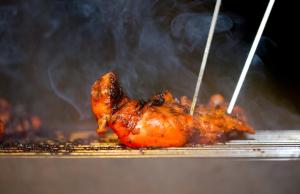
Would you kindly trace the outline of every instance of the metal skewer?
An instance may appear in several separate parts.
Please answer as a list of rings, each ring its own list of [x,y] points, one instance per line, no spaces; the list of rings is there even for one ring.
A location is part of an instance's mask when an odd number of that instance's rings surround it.
[[[236,101],[242,85],[244,81],[250,65],[252,61],[256,50],[260,40],[265,27],[272,9],[275,2],[275,0],[270,0],[264,15],[253,43],[246,61],[243,69],[236,87],[232,97],[229,105],[227,111],[228,114],[231,114],[232,111]]]
[[[197,83],[194,94],[192,104],[191,103],[190,115],[193,115],[196,103],[197,100],[200,87],[204,73],[205,68],[207,61],[208,56],[211,44],[212,39],[214,34],[215,28],[217,21],[217,19],[219,12],[221,4],[221,0],[217,0],[214,11],[211,24],[209,31],[207,42],[205,48],[201,65],[200,70],[198,77]]]

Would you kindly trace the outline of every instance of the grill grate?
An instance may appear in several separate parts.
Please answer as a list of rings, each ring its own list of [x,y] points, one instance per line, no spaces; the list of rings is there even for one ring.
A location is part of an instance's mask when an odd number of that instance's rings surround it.
[[[259,131],[254,135],[248,135],[246,140],[235,140],[225,143],[227,144],[205,145],[206,146],[199,145],[188,147],[169,148],[159,149],[131,149],[123,147],[115,143],[94,143],[84,144],[62,143],[41,143],[6,145],[0,144],[0,157],[53,157],[82,158],[137,158],[152,157],[156,158],[163,157],[198,157],[209,158],[214,157],[227,158],[249,158],[298,159],[300,158],[300,131],[290,131]]]

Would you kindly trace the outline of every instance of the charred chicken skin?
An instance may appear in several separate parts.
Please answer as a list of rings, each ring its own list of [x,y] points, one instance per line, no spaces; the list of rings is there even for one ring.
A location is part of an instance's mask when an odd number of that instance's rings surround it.
[[[187,114],[185,108],[175,101],[169,92],[162,93],[155,96],[147,102],[133,100],[127,97],[123,92],[114,73],[111,72],[106,74],[94,83],[91,94],[92,110],[98,121],[99,128],[98,126],[97,132],[100,134],[104,133],[109,126],[117,135],[122,143],[130,147],[161,147],[182,146],[186,144],[193,130],[193,118]]]
[[[199,105],[196,109],[194,115],[194,121],[195,127],[199,130],[199,135],[198,139],[200,144],[212,144],[219,141],[226,140],[227,136],[235,132],[239,133],[244,132],[250,133],[252,134],[256,132],[245,122],[247,121],[245,115],[243,111],[240,107],[235,106],[231,115],[226,114],[227,106],[222,95],[216,94],[211,97],[209,103],[206,105]],[[191,103],[187,97],[182,97],[180,101],[188,108],[190,108]]]
[[[226,115],[225,109],[226,105],[223,101],[213,105],[216,98],[211,100],[208,106],[198,106],[195,116],[188,115],[190,103],[186,97],[181,98],[180,102],[174,99],[170,92],[163,92],[156,95],[146,102],[138,100],[131,99],[125,95],[120,86],[117,77],[113,72],[109,72],[98,79],[93,85],[91,91],[91,100],[92,110],[98,122],[98,134],[104,134],[107,128],[111,128],[117,135],[121,143],[129,147],[137,148],[144,147],[174,147],[183,146],[188,143],[191,143],[192,139],[197,139],[195,143],[199,143],[210,144],[219,141],[223,134],[229,133],[232,131],[238,131],[254,133],[254,130],[238,117]]]

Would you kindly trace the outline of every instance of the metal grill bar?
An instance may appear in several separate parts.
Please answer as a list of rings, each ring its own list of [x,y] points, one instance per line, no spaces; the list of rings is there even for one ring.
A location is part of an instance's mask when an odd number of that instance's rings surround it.
[[[27,146],[26,149],[22,149],[15,147],[0,149],[0,157],[40,157],[83,158],[144,158],[185,157],[216,158],[235,158],[260,159],[258,158],[267,159],[300,159],[300,131],[258,131],[257,134],[247,136],[248,140],[236,140],[228,142],[224,144],[209,145],[203,146],[199,145],[191,147],[170,148],[158,149],[128,149],[114,143],[92,143],[88,145],[74,145],[70,144],[58,145],[49,145],[45,150],[45,145],[42,147],[31,145],[33,146]]]

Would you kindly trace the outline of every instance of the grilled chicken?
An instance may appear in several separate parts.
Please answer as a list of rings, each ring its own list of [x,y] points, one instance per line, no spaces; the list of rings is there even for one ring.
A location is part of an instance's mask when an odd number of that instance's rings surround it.
[[[217,94],[211,97],[209,103],[206,105],[198,105],[195,111],[194,116],[194,122],[195,126],[199,131],[199,135],[200,134],[198,139],[200,144],[212,144],[222,140],[226,140],[229,135],[236,133],[238,133],[239,136],[241,132],[254,133],[256,132],[246,123],[246,119],[245,115],[243,111],[240,107],[234,107],[232,114],[228,115],[226,112],[227,108],[227,104],[225,103],[224,99],[221,95]],[[188,108],[190,108],[191,103],[187,97],[182,97],[180,102]]]
[[[167,91],[156,95],[146,102],[138,100],[131,99],[125,95],[120,86],[117,77],[113,72],[109,72],[98,79],[93,85],[91,91],[91,100],[92,110],[98,122],[98,127],[97,131],[100,135],[105,133],[107,128],[111,128],[117,135],[121,143],[129,147],[137,148],[142,147],[164,147],[183,146],[196,138],[196,143],[214,143],[220,140],[223,135],[233,131],[240,131],[252,133],[255,131],[250,127],[244,121],[234,117],[225,114],[225,102],[217,102],[217,97],[213,98],[207,106],[199,105],[194,116],[190,116],[188,113],[190,102],[186,97],[181,98],[180,102],[174,99],[171,93]]]
[[[187,110],[173,99],[171,93],[167,92],[161,93],[155,96],[147,102],[136,100],[132,100],[125,95],[120,87],[116,75],[111,72],[106,74],[96,81],[92,87],[91,97],[92,105],[92,109],[98,121],[99,128],[98,126],[97,132],[101,134],[106,131],[106,128],[109,127],[114,130],[121,142],[127,146],[132,147],[161,147],[182,146],[187,143],[193,130],[193,118],[187,114]]]

